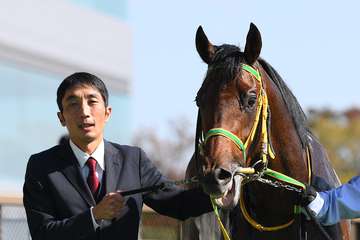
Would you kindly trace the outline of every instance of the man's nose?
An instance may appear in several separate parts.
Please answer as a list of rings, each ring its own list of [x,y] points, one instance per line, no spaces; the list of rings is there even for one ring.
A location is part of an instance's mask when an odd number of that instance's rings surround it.
[[[86,101],[83,101],[80,108],[80,112],[82,117],[86,117],[90,115],[90,107]]]

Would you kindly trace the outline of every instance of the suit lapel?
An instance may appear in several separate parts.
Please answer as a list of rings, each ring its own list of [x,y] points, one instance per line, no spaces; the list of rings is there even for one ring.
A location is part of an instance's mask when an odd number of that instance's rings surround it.
[[[90,206],[95,206],[96,204],[91,192],[81,173],[79,165],[77,160],[71,149],[69,144],[65,144],[67,145],[64,145],[64,154],[65,155],[61,156],[61,161],[65,163],[65,164],[61,171],[82,197],[89,205]]]
[[[104,141],[105,145],[105,164],[106,186],[106,191],[107,193],[116,191],[117,189],[118,182],[121,170],[121,169],[123,158],[118,149],[114,147],[110,142]]]

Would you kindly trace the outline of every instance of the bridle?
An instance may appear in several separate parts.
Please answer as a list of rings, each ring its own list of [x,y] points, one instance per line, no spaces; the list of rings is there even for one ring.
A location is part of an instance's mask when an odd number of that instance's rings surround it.
[[[209,139],[215,136],[221,136],[226,138],[235,144],[236,147],[242,152],[243,158],[248,168],[250,163],[247,162],[247,153],[255,137],[259,124],[261,124],[261,133],[260,137],[261,145],[261,161],[263,166],[264,166],[263,170],[265,170],[267,166],[268,162],[268,156],[273,159],[276,157],[269,141],[269,130],[268,126],[269,118],[269,111],[268,99],[266,93],[264,89],[262,80],[260,72],[256,69],[249,65],[241,63],[241,68],[249,73],[253,77],[258,81],[260,88],[257,95],[257,109],[254,122],[252,127],[248,136],[244,142],[235,134],[223,128],[213,128],[204,133],[201,128],[201,120],[200,111],[199,109],[197,124],[196,135],[195,156],[197,164],[198,173],[201,177],[203,173],[198,170],[202,169],[198,166],[199,164],[198,154],[203,155],[204,153],[204,148]]]
[[[213,128],[204,133],[201,126],[201,121],[200,108],[198,113],[195,142],[195,159],[199,180],[203,175],[202,169],[199,165],[199,155],[204,155],[204,149],[209,139],[215,136],[220,136],[226,138],[235,144],[235,145],[242,153],[246,166],[239,169],[234,172],[240,174],[251,180],[261,180],[261,178],[264,174],[278,180],[280,180],[293,185],[301,189],[305,188],[304,184],[294,179],[283,174],[268,168],[268,157],[275,160],[275,154],[270,141],[270,110],[267,95],[264,88],[264,84],[262,80],[260,72],[252,66],[242,63],[241,64],[241,69],[249,73],[252,77],[256,79],[260,87],[257,97],[257,109],[254,122],[248,136],[244,142],[235,134],[223,128]],[[245,207],[244,200],[240,197],[240,208],[244,217],[250,225],[260,231],[275,231],[283,229],[291,225],[295,220],[293,219],[286,223],[278,226],[269,227],[263,226],[251,218]],[[252,167],[247,157],[247,153],[254,142],[255,135],[258,130],[260,131],[261,153],[261,157]],[[228,234],[220,219],[215,203],[212,198],[213,208],[222,232],[225,239],[230,239]],[[254,170],[254,165],[261,163],[261,168]],[[299,214],[298,208],[294,208],[294,213]],[[258,129],[260,124],[262,129]],[[308,172],[312,172],[310,168]]]

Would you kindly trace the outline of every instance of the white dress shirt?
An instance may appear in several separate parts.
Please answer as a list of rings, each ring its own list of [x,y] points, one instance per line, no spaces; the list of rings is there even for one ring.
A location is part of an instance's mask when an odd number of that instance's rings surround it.
[[[93,153],[89,155],[88,153],[84,152],[72,142],[71,138],[70,140],[70,146],[79,164],[83,178],[84,178],[85,182],[87,182],[87,178],[89,173],[89,169],[86,163],[89,157],[90,157],[94,158],[97,162],[96,167],[96,174],[98,178],[100,183],[100,187],[99,192],[103,186],[102,185],[102,179],[103,173],[105,169],[104,152],[104,141],[102,140],[96,149]],[[92,211],[93,207],[91,207],[91,215],[94,228],[95,229],[96,229],[101,226],[96,222]]]
[[[84,152],[78,147],[70,140],[70,146],[73,151],[74,154],[79,163],[82,174],[86,182],[89,173],[89,169],[86,163],[89,157],[90,157],[94,158],[97,162],[96,169],[96,174],[99,180],[100,184],[100,188],[102,187],[101,185],[103,172],[105,168],[104,153],[104,141],[101,141],[101,142],[93,153],[90,156],[88,153]]]

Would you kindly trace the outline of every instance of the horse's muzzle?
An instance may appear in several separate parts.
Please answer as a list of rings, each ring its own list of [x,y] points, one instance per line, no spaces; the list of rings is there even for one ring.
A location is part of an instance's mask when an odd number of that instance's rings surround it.
[[[222,196],[226,191],[228,187],[228,184],[231,182],[233,175],[231,172],[223,168],[217,168],[213,171],[208,173],[201,179],[201,183],[205,192],[210,195],[213,196]]]

